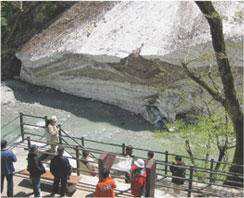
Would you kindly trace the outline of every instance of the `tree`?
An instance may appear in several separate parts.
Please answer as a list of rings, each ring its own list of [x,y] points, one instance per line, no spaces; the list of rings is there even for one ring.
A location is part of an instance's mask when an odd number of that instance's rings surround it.
[[[77,2],[58,1],[60,2],[50,1],[5,1],[1,3],[1,40],[2,44],[1,61],[2,62],[1,73],[2,80],[9,78],[11,78],[16,75],[19,75],[21,63],[16,57],[15,54],[16,50],[23,44],[28,41],[31,37],[40,32],[54,22],[57,18],[62,12],[76,3]]]
[[[233,124],[228,118],[223,108],[216,108],[216,104],[212,104],[213,108],[208,105],[208,114],[202,114],[201,116],[197,115],[197,122],[193,123],[188,123],[181,119],[177,120],[172,125],[169,123],[165,125],[171,128],[173,126],[177,128],[177,132],[181,137],[181,141],[185,140],[185,148],[187,152],[191,158],[191,162],[194,166],[198,166],[203,167],[206,169],[210,168],[208,161],[210,161],[210,157],[213,158],[217,158],[216,162],[214,169],[216,171],[220,169],[225,170],[226,165],[221,165],[222,160],[228,164],[228,159],[232,152],[235,147],[234,134]],[[206,161],[194,161],[194,155],[196,154],[201,157],[206,159]],[[202,180],[201,176],[206,175],[201,172],[195,171],[197,178]],[[197,137],[192,139],[192,136]]]
[[[223,94],[215,87],[213,88],[205,81],[199,76],[190,70],[186,61],[182,61],[182,65],[187,75],[194,81],[206,90],[216,101],[220,102],[225,109],[229,116],[233,124],[236,138],[236,148],[233,160],[233,164],[243,165],[243,113],[240,106],[239,100],[238,100],[234,84],[234,80],[225,47],[225,42],[223,33],[223,29],[222,20],[219,14],[214,7],[210,1],[196,1],[197,6],[199,7],[201,11],[204,15],[210,27],[213,49],[214,47],[215,57],[217,62],[217,66],[219,74],[223,87]],[[237,177],[230,177],[230,175],[224,183],[228,185],[239,186],[244,186],[240,182],[244,183],[243,182],[243,178]],[[238,166],[232,165],[229,171],[243,176],[243,166]],[[239,182],[240,183],[235,183],[235,181]]]

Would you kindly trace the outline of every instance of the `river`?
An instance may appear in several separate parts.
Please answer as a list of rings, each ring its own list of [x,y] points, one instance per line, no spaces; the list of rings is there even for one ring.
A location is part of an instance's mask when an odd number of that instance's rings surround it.
[[[52,117],[52,115],[56,115],[59,123],[65,131],[69,132],[70,135],[77,137],[84,137],[88,139],[120,144],[124,143],[127,145],[131,144],[132,146],[150,150],[167,151],[171,153],[178,153],[183,155],[187,155],[184,148],[184,143],[176,134],[165,132],[158,138],[155,137],[155,132],[157,128],[146,121],[140,116],[121,109],[115,106],[106,104],[88,99],[77,97],[62,93],[53,89],[31,85],[19,80],[8,80],[1,83],[1,121],[2,125],[13,118],[18,116],[20,112],[27,114]],[[12,125],[16,125],[20,122],[18,120],[1,132],[5,134],[9,129],[15,127]],[[91,146],[111,150],[108,146],[94,144]],[[135,151],[133,152],[137,155],[146,157],[146,152]],[[156,153],[155,158],[158,159],[165,159],[160,155]],[[36,129],[39,134],[45,133],[43,129]],[[14,134],[21,133],[18,129]],[[37,124],[40,124],[40,121],[33,121]],[[118,151],[122,150],[118,147]]]

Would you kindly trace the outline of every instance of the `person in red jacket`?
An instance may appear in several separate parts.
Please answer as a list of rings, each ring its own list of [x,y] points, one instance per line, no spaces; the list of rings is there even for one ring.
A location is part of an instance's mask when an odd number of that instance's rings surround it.
[[[133,180],[131,184],[132,195],[135,195],[133,196],[138,197],[145,196],[146,182],[146,176],[147,176],[145,168],[145,163],[143,159],[139,159],[133,163],[135,164],[131,169],[129,173],[128,171],[128,175],[131,176],[132,176]]]
[[[115,197],[115,195],[114,190],[117,186],[115,182],[109,174],[110,174],[110,170],[108,168],[104,168],[102,171],[102,173],[103,181],[99,181],[96,187],[96,191],[95,192],[94,197]]]

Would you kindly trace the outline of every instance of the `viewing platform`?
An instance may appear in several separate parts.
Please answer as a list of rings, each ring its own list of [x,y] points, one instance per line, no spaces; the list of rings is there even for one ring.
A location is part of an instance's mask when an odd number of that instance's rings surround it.
[[[13,164],[15,165],[14,184],[14,197],[34,197],[32,186],[31,187],[29,176],[22,173],[27,167],[27,159],[28,151],[29,150],[25,149],[28,142],[24,141],[25,142],[16,143],[16,146],[12,150],[17,157],[17,162]],[[92,177],[94,176],[89,176],[80,174],[80,180],[76,186],[76,190],[73,192],[67,192],[66,197],[92,197],[95,191],[96,185],[99,180],[98,176]],[[133,197],[131,194],[130,185],[123,180],[115,177],[114,181],[115,180],[117,187],[115,190],[116,197]],[[41,189],[42,197],[51,197],[52,187],[53,181],[46,179],[41,178]],[[155,197],[175,197],[173,192],[168,192],[161,190],[155,189]],[[6,179],[4,185],[4,190],[1,197],[6,197],[7,192],[6,191],[7,184]],[[70,159],[71,165],[73,164],[73,167],[76,167],[74,160]],[[46,170],[49,170],[49,165],[44,164]],[[74,187],[70,187],[68,184],[68,189],[74,190]],[[66,151],[64,155],[70,157],[70,156]],[[56,193],[56,197],[60,197],[60,195]],[[38,157],[43,158],[43,154]],[[76,175],[73,171],[72,175]],[[183,196],[187,196],[186,192]],[[39,147],[43,150],[44,147]],[[42,146],[42,144],[37,145]],[[47,159],[43,161],[48,161]]]
[[[177,155],[169,152],[152,151],[161,159],[156,159],[150,162],[145,158],[149,150],[142,148],[132,148],[136,151],[138,150],[144,154],[140,156],[135,155],[134,159],[142,158],[146,161],[147,180],[147,192],[153,197],[210,197],[214,196],[221,197],[243,197],[243,182],[232,181],[242,187],[225,185],[224,182],[227,176],[232,176],[243,181],[243,175],[221,170],[215,170],[214,167],[217,163],[226,166],[242,166],[229,163],[218,162],[213,159],[209,160],[197,158],[191,158],[188,156],[182,156],[184,160],[189,159],[206,163],[204,167],[197,165],[186,164],[184,167],[186,171],[185,183],[180,189],[173,187],[171,179],[176,177],[171,174],[169,167],[172,166],[171,161]],[[116,166],[124,159],[129,159],[125,157],[126,143],[121,145],[112,143],[102,142],[87,139],[83,137],[72,137],[61,127],[57,144],[65,146],[65,151],[64,155],[68,158],[73,169],[72,175],[76,178],[80,178],[77,184],[68,184],[67,189],[67,197],[93,197],[96,186],[99,180],[100,170],[104,167],[110,168],[111,175],[117,184],[115,191],[116,197],[133,197],[131,194],[130,184],[125,182],[125,174],[130,167]],[[12,150],[17,157],[17,161],[14,165],[16,170],[14,176],[14,197],[34,197],[33,191],[30,182],[29,176],[23,173],[27,166],[27,156],[31,145],[35,144],[39,146],[40,151],[38,154],[48,173],[50,165],[50,162],[54,155],[48,152],[50,147],[43,138],[43,134],[38,134],[35,130],[31,130],[28,126],[40,128],[45,128],[45,126],[39,126],[30,122],[29,118],[46,121],[47,117],[43,117],[20,114],[20,116],[10,121],[6,124],[2,125],[2,129],[12,122],[19,122],[19,126],[7,133],[2,134],[1,139],[8,139],[8,149]],[[93,163],[99,168],[95,171],[96,176],[87,176],[82,173],[91,172],[80,168],[79,163],[81,158],[81,154],[84,149],[89,151],[94,160]],[[52,186],[53,182],[50,174],[45,178],[41,178],[41,192],[43,197],[50,197],[52,190]],[[107,145],[106,149],[100,149],[96,146],[89,146],[89,141],[94,144]],[[2,196],[6,196],[6,189],[7,185],[5,180]],[[17,130],[21,131],[17,135],[6,138]],[[179,194],[175,194],[174,190],[180,190]]]

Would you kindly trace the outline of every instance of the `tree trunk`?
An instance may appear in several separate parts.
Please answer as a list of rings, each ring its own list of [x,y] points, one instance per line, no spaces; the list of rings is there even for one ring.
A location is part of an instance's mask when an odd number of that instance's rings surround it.
[[[233,164],[236,164],[240,166],[231,165],[230,172],[231,172],[243,175],[243,158],[243,113],[240,107],[240,105],[237,97],[236,92],[234,85],[234,81],[228,58],[225,49],[225,44],[223,32],[222,21],[218,13],[214,8],[211,2],[197,1],[194,3],[196,3],[207,20],[210,26],[213,47],[215,52],[216,59],[219,72],[222,82],[224,91],[224,97],[220,97],[220,92],[216,98],[215,92],[211,89],[206,89],[212,96],[222,104],[230,117],[233,123],[236,136],[236,148],[233,160]],[[229,176],[225,182],[225,184],[237,186],[243,186],[243,178],[233,177]],[[236,182],[242,182],[240,183],[234,183]]]

